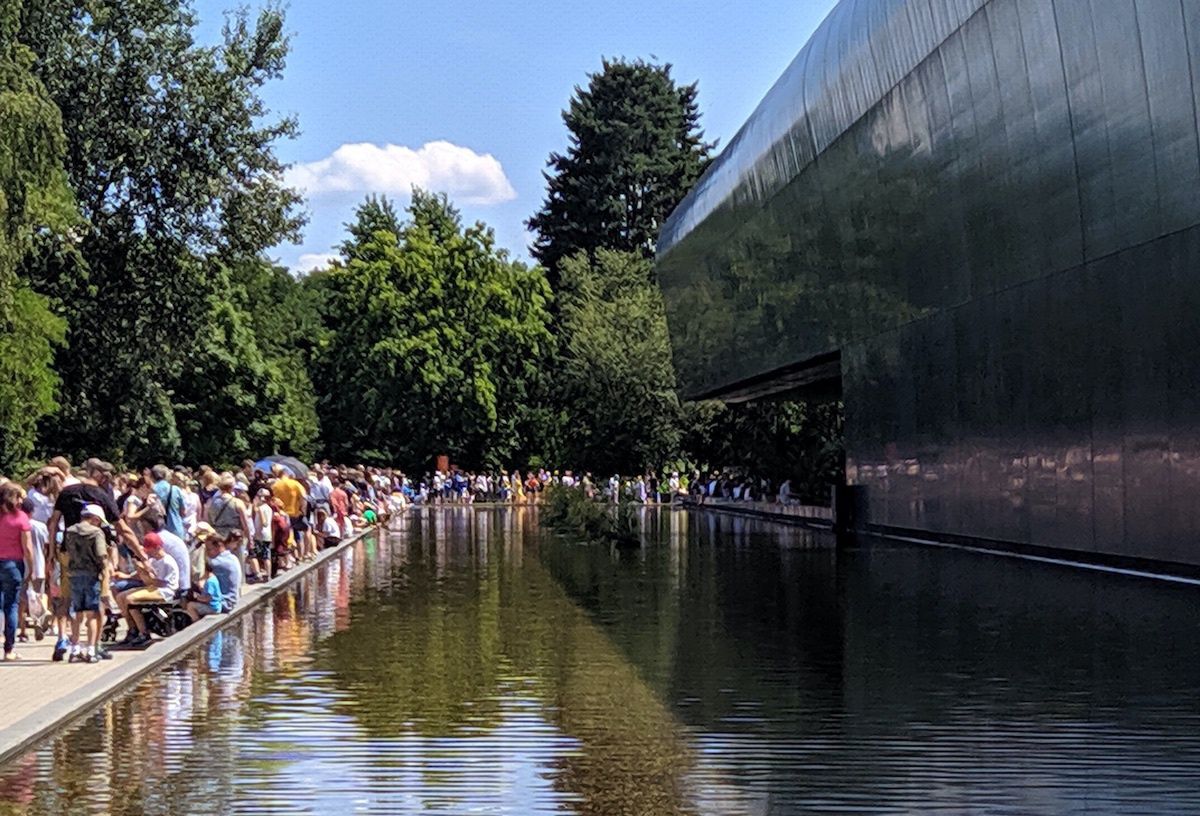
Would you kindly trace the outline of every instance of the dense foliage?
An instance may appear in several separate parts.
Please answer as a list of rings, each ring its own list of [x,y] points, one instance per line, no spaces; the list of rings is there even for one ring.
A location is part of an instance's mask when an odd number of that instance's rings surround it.
[[[565,534],[576,536],[587,542],[615,544],[619,546],[636,545],[638,541],[640,524],[635,512],[636,506],[632,501],[622,500],[614,505],[611,501],[590,498],[580,489],[551,485],[545,490],[538,521]]]
[[[52,366],[54,349],[64,341],[65,323],[51,313],[49,300],[33,292],[17,275],[18,265],[28,252],[38,229],[48,228],[63,232],[71,223],[73,210],[61,163],[65,147],[60,114],[44,85],[33,72],[35,54],[18,41],[21,4],[18,0],[0,0],[0,469],[23,464],[35,447],[38,420],[54,411],[59,378]]]
[[[495,249],[492,231],[479,224],[464,228],[459,214],[444,197],[415,190],[407,223],[401,223],[386,200],[369,200],[360,207],[339,263],[313,283],[323,296],[321,310],[327,334],[313,366],[321,396],[319,407],[327,450],[336,458],[363,458],[421,468],[442,452],[469,466],[506,464],[521,444],[529,384],[549,347],[547,300],[550,294],[542,270],[510,261],[505,252]]]
[[[21,38],[38,56],[36,71],[61,113],[66,145],[64,164],[82,219],[70,232],[46,232],[26,262],[26,275],[37,291],[56,297],[69,332],[55,365],[65,384],[61,406],[43,436],[57,450],[139,459],[184,456],[187,429],[177,411],[195,403],[185,391],[227,387],[232,366],[241,369],[233,379],[259,376],[257,361],[244,359],[220,266],[258,253],[298,232],[297,194],[283,187],[274,142],[296,132],[290,119],[272,120],[258,95],[263,84],[281,75],[287,50],[281,13],[270,8],[251,21],[245,11],[230,16],[219,46],[199,46],[192,40],[196,19],[188,5],[174,0],[30,0],[23,7]],[[238,425],[246,417],[245,405],[236,406],[227,424]]]
[[[599,249],[591,259],[583,251],[563,262],[560,286],[559,353],[556,397],[564,405],[566,461],[585,463],[599,472],[638,472],[649,463],[664,463],[679,455],[680,412],[661,293],[651,281],[651,264],[639,254]]]
[[[571,141],[566,152],[550,155],[546,198],[539,212],[527,222],[536,233],[533,254],[549,271],[551,281],[557,285],[563,261],[581,251],[590,255],[600,249],[634,252],[651,260],[662,223],[704,171],[713,145],[705,142],[700,127],[696,85],[677,86],[671,75],[671,67],[637,61],[605,60],[601,71],[590,76],[587,89],[577,89],[563,117]]]

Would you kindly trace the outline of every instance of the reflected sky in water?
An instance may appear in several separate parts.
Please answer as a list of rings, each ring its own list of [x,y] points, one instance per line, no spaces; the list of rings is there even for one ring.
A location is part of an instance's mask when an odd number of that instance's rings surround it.
[[[628,554],[543,536],[529,510],[445,510],[410,517],[393,535],[363,543],[44,746],[0,770],[0,814],[455,813],[705,814],[876,813],[1017,814],[1200,812],[1200,656],[1194,621],[1195,589],[943,550],[878,545],[838,555],[822,536],[745,519],[659,510],[646,512],[643,550]]]

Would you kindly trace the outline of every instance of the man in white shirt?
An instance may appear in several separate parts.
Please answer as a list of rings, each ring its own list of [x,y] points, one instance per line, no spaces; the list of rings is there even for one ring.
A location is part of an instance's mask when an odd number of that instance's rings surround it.
[[[145,585],[141,587],[133,588],[119,594],[116,600],[130,628],[129,646],[147,645],[151,641],[142,612],[132,605],[142,603],[162,603],[174,600],[180,585],[179,569],[174,559],[166,554],[160,534],[149,531],[141,543],[148,559],[138,565],[138,574]]]
[[[191,555],[185,541],[164,528],[157,530],[158,535],[161,540],[163,549],[171,560],[175,562],[178,572],[178,586],[186,590],[192,586],[192,574]]]

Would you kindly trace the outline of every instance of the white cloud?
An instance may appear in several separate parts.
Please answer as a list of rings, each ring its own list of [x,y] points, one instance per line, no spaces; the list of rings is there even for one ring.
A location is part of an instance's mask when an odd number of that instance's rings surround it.
[[[306,253],[300,255],[296,262],[291,268],[292,272],[298,274],[306,273],[329,266],[332,261],[340,257],[335,254]]]
[[[447,194],[455,201],[477,205],[490,205],[512,200],[517,196],[499,161],[490,154],[481,154],[446,141],[433,141],[417,149],[391,144],[381,146],[369,143],[343,144],[327,157],[316,161],[294,165],[286,172],[287,183],[313,196],[334,193],[382,193],[407,198],[413,186]]]

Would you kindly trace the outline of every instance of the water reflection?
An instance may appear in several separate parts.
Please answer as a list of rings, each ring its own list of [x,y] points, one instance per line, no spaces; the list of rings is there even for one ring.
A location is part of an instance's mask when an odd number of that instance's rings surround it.
[[[365,542],[41,749],[2,769],[0,813],[498,813],[666,814],[677,813],[1193,813],[1200,809],[1200,650],[1192,624],[1195,590],[936,550],[878,547],[838,556],[821,536],[738,517],[647,510],[644,549],[632,554],[543,538],[530,510],[443,510],[412,516],[391,536]]]

